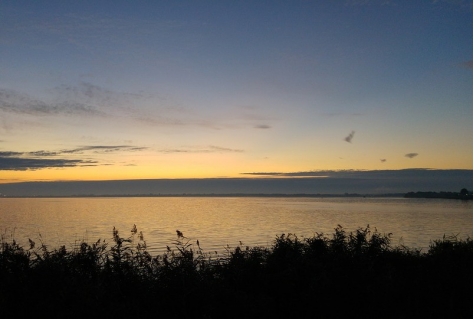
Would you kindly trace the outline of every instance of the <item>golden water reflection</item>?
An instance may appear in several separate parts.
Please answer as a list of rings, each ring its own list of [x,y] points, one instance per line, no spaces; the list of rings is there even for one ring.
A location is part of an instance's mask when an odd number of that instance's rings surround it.
[[[161,254],[176,238],[176,230],[180,230],[193,241],[199,239],[201,247],[206,251],[222,251],[227,244],[234,248],[241,240],[245,246],[269,246],[277,235],[284,233],[293,233],[301,237],[310,237],[316,232],[331,235],[338,223],[348,231],[368,225],[383,233],[393,233],[393,245],[403,244],[413,248],[428,247],[430,240],[439,239],[444,235],[457,235],[461,238],[472,237],[472,201],[432,199],[374,198],[310,198],[180,197],[138,197],[134,198],[2,198],[0,209],[0,229],[7,238],[12,235],[26,248],[28,238],[39,239],[52,248],[62,245],[71,246],[80,241],[94,242],[101,238],[111,243],[113,226],[119,230],[122,237],[128,236],[134,223],[144,233],[150,253]]]

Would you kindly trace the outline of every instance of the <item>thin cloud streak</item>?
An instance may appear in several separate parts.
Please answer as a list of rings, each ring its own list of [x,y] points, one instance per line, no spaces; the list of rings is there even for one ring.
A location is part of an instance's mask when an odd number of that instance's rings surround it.
[[[88,82],[80,82],[78,86],[74,86],[62,85],[54,88],[50,91],[55,97],[61,100],[78,100],[93,104],[105,106],[115,106],[128,104],[135,100],[143,98],[143,95],[134,93],[120,92],[113,91]]]
[[[47,91],[48,96],[40,98],[15,90],[0,88],[0,111],[7,113],[42,117],[49,116],[82,116],[109,119],[125,118],[132,121],[151,126],[189,127],[190,126],[218,130],[238,127],[243,125],[229,123],[229,118],[219,119],[212,119],[201,117],[193,111],[174,103],[167,105],[166,98],[162,98],[148,94],[115,91],[87,82],[81,82],[77,85],[61,85]],[[141,107],[152,101],[156,104],[156,99],[161,101],[151,110]],[[258,124],[253,128],[262,129],[268,129],[272,126],[265,124]],[[266,120],[267,118],[261,116],[257,117],[253,115],[251,120]]]
[[[61,85],[47,91],[48,95],[46,98],[39,98],[14,90],[4,89],[0,88],[0,111],[19,114],[26,114],[35,116],[78,115],[102,117],[125,117],[140,120],[140,115],[144,118],[150,118],[150,114],[145,114],[141,111],[137,113],[136,103],[146,102],[153,96],[140,93],[121,92],[115,91],[87,82],[80,82],[77,86],[65,85]],[[172,107],[166,107],[167,111],[172,110]]]
[[[217,146],[210,145],[204,148],[197,147],[193,148],[186,148],[166,149],[162,149],[158,150],[158,152],[163,153],[230,153],[241,153],[245,151],[240,149],[235,149]]]
[[[49,168],[61,168],[81,166],[101,166],[108,165],[95,160],[74,159],[54,158],[62,155],[73,154],[81,155],[88,152],[95,154],[105,154],[115,152],[120,152],[127,151],[131,152],[138,151],[147,150],[147,147],[138,147],[126,145],[118,145],[112,146],[97,145],[93,146],[87,146],[71,149],[65,149],[57,151],[47,151],[43,150],[27,152],[4,151],[0,152],[0,170],[16,170],[20,171],[25,170],[35,170]]]
[[[418,153],[409,153],[404,155],[406,156],[404,157],[407,157],[411,159],[419,155]]]
[[[251,172],[241,173],[241,175],[276,177],[315,177],[338,178],[376,178],[385,177],[396,178],[398,174],[409,174],[413,175],[420,174],[426,174],[424,175],[435,174],[438,172],[444,172],[467,171],[465,170],[444,170],[425,168],[409,168],[411,169],[389,170],[317,170],[311,171],[289,172]]]
[[[139,151],[146,150],[149,148],[147,147],[140,147],[125,145],[105,146],[101,145],[98,145],[94,146],[88,146],[80,147],[75,149],[65,150],[58,152],[59,154],[74,153],[81,153],[87,151],[92,151],[95,153],[106,153],[122,151]]]
[[[48,157],[53,156],[57,156],[65,154],[82,154],[85,152],[91,151],[96,154],[116,152],[123,151],[140,151],[148,149],[148,147],[140,147],[125,145],[115,145],[111,146],[107,145],[108,146],[100,145],[96,145],[92,146],[85,146],[72,149],[65,149],[57,151],[46,151],[42,150],[22,153],[16,153],[21,155],[22,154],[30,156]]]
[[[151,126],[163,126],[180,127],[191,126],[200,127],[208,129],[220,129],[225,128],[225,126],[206,119],[192,118],[182,114],[175,116],[160,115],[154,114],[160,110],[150,113],[139,108],[135,109],[131,106],[142,98],[138,94],[113,92],[91,84],[84,83],[77,87],[67,87],[65,86],[52,90],[53,95],[52,100],[55,102],[48,102],[17,91],[0,89],[0,112],[22,115],[27,115],[40,117],[61,116],[80,116],[102,118],[124,118]],[[180,108],[172,108],[168,107],[162,112],[183,113]],[[6,131],[11,129],[7,122],[2,125]]]
[[[11,90],[0,89],[0,111],[11,113],[33,115],[37,116],[66,115],[77,115],[100,116],[105,116],[104,112],[98,110],[93,106],[82,103],[66,101],[62,102],[50,103],[32,97],[26,94]]]
[[[263,176],[278,177],[329,177],[331,172],[332,173],[336,171],[323,170],[321,171],[313,171],[291,172],[251,172],[241,173],[241,175]]]
[[[349,143],[351,143],[355,133],[355,131],[352,131],[348,136],[344,138],[345,141]]]
[[[35,170],[49,168],[61,168],[81,166],[98,166],[98,162],[94,161],[86,160],[60,159],[41,159],[31,158],[9,157],[0,156],[0,170],[12,170],[16,171]]]
[[[74,158],[70,159],[58,158],[58,157],[71,155],[72,156],[81,156],[116,153],[127,152],[137,152],[151,150],[149,147],[140,147],[128,145],[94,145],[90,146],[85,146],[69,149],[64,149],[56,151],[41,150],[26,152],[4,151],[0,152],[0,170],[34,170],[46,168],[59,168],[81,166],[102,166],[111,165],[108,163],[102,163],[101,160],[80,159]],[[177,149],[163,149],[154,151],[160,153],[242,153],[244,150],[212,145],[209,146],[200,148],[200,147]],[[125,163],[126,166],[131,165],[137,166],[135,164]]]

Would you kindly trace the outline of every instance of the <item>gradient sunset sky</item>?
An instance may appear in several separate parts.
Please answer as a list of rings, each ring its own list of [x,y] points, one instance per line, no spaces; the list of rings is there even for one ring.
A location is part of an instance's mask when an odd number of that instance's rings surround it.
[[[0,2],[0,183],[24,181],[236,177],[336,170],[395,170],[413,168],[451,169],[472,169],[473,155],[472,1],[410,1],[387,0],[293,1],[7,1]]]

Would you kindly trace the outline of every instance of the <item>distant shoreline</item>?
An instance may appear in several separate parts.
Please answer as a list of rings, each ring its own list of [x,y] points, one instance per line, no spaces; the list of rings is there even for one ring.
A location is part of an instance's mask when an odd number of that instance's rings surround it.
[[[429,198],[436,199],[447,199],[468,200],[473,200],[473,196],[472,192],[467,192],[466,190],[466,193],[460,192],[410,192],[404,195],[405,198],[420,198],[431,199]]]
[[[407,194],[405,193],[370,194],[344,193],[346,194],[285,194],[275,193],[271,194],[259,193],[254,194],[246,193],[239,193],[219,194],[211,193],[207,194],[191,193],[185,193],[181,194],[124,194],[126,195],[108,194],[97,195],[91,194],[65,195],[39,195],[35,196],[29,195],[21,196],[23,195],[14,195],[10,196],[6,195],[0,195],[1,198],[98,198],[103,197],[114,198],[127,197],[125,198],[136,197],[254,197],[277,198],[381,198],[385,197],[402,198]]]
[[[204,197],[237,198],[246,198],[250,197],[255,198],[261,197],[262,198],[412,198],[435,199],[447,199],[472,200],[473,198],[472,191],[467,194],[462,194],[458,192],[431,192],[419,192],[395,193],[371,194],[348,193],[340,194],[320,194],[298,193],[294,194],[278,193],[225,193],[221,194],[211,193],[183,193],[179,194],[175,193],[165,194],[155,194],[151,193],[147,194],[103,194],[99,195],[91,194],[63,195],[8,195],[0,194],[0,198],[110,198],[155,197]]]

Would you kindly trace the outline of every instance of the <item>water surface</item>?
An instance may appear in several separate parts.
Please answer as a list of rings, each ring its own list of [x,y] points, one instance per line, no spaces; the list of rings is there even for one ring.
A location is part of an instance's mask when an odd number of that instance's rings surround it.
[[[0,229],[5,237],[13,236],[26,247],[27,239],[41,240],[50,247],[69,246],[83,240],[93,242],[99,239],[105,239],[111,244],[112,228],[117,227],[122,237],[129,236],[132,226],[136,224],[139,231],[143,231],[149,250],[152,254],[162,253],[176,238],[176,230],[181,230],[193,243],[197,238],[205,251],[223,251],[224,246],[236,247],[240,241],[249,246],[270,246],[277,235],[284,233],[293,233],[301,237],[312,237],[316,232],[331,235],[335,227],[339,224],[349,231],[368,225],[383,233],[392,233],[392,245],[402,244],[415,248],[427,248],[431,240],[439,239],[446,235],[457,235],[461,238],[472,237],[472,201],[465,201],[437,199],[371,198],[293,198],[217,197],[140,197],[129,198],[0,198]]]

